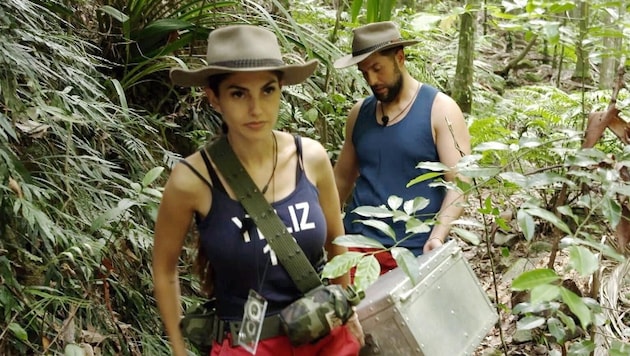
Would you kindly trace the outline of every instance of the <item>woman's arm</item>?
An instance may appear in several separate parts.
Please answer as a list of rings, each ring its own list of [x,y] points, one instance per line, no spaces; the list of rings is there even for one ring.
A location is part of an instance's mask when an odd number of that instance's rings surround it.
[[[182,164],[177,164],[174,168],[165,187],[159,209],[155,229],[155,238],[153,252],[153,275],[156,300],[166,332],[169,337],[174,356],[183,356],[187,354],[183,337],[179,328],[179,324],[181,317],[180,288],[177,269],[183,245],[191,224],[199,197],[199,192],[201,188],[209,195],[209,191],[189,169]]]

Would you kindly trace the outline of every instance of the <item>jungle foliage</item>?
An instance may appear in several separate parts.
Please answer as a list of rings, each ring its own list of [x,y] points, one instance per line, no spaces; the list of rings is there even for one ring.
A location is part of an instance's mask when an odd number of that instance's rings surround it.
[[[493,298],[503,315],[518,315],[518,325],[504,333],[529,333],[528,343],[544,346],[550,354],[627,354],[630,343],[628,315],[620,313],[630,299],[627,252],[615,233],[625,220],[630,189],[626,177],[630,153],[624,141],[607,131],[592,149],[581,147],[589,112],[605,111],[611,104],[612,84],[599,89],[582,74],[575,76],[576,63],[587,63],[588,77],[595,81],[602,77],[601,64],[611,59],[627,68],[628,46],[610,46],[610,38],[626,44],[630,26],[626,2],[590,1],[586,10],[569,1],[490,1],[469,3],[434,1],[341,1],[336,9],[330,1],[104,0],[4,0],[0,8],[0,354],[158,355],[170,353],[154,301],[150,266],[153,223],[168,169],[180,158],[191,153],[221,124],[199,90],[173,87],[167,78],[168,67],[203,65],[204,39],[213,28],[234,22],[264,25],[277,34],[289,62],[318,58],[322,65],[304,85],[285,89],[279,128],[320,140],[334,161],[343,138],[344,117],[353,103],[370,92],[357,70],[334,71],[332,61],[349,50],[349,31],[358,24],[392,17],[401,27],[403,37],[420,37],[421,45],[406,49],[409,70],[416,78],[451,93],[457,63],[459,16],[465,13],[477,18],[472,109],[468,117],[474,152],[456,167],[474,183],[448,186],[468,193],[467,213],[454,228],[455,235],[470,246],[483,245],[484,274],[500,274],[541,251],[547,252],[545,264],[519,274],[508,287],[529,297],[512,305],[499,298],[500,283],[494,280]],[[203,297],[190,268],[195,246],[192,233],[181,261],[182,289],[186,306]],[[406,216],[417,230],[430,223],[408,217],[423,201],[403,202],[393,196],[388,207],[362,209],[366,220],[385,213]],[[624,118],[630,99],[627,90],[620,90],[614,104]],[[506,353],[521,346],[509,344],[513,335],[502,335],[496,353]],[[326,267],[336,273],[349,266],[332,263]],[[365,274],[363,289],[373,280],[373,271]],[[577,292],[562,281],[579,280]],[[429,165],[439,175],[448,168]],[[586,29],[583,22],[583,11],[589,11]]]

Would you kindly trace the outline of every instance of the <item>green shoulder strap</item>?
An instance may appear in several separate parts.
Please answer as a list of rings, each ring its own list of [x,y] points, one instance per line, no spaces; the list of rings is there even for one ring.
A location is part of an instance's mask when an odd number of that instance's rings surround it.
[[[305,293],[322,284],[317,273],[293,237],[277,215],[274,210],[261,193],[234,153],[226,137],[224,135],[207,148],[215,164],[244,207],[275,253],[283,266],[287,271],[301,292]]]

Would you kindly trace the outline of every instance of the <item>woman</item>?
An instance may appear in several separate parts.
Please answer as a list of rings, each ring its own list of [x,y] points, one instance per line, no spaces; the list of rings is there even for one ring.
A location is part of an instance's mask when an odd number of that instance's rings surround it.
[[[244,168],[286,225],[314,267],[321,268],[324,246],[329,259],[344,252],[345,248],[332,244],[334,238],[343,234],[339,202],[331,166],[325,149],[316,141],[306,138],[298,139],[288,133],[272,130],[278,118],[282,86],[301,83],[312,74],[318,64],[316,60],[294,65],[284,65],[275,34],[259,27],[238,24],[214,30],[208,38],[207,66],[197,70],[171,69],[171,80],[180,86],[203,86],[213,108],[221,114],[229,143]],[[174,167],[165,188],[156,223],[153,262],[155,293],[160,312],[175,355],[186,355],[184,340],[178,326],[181,316],[180,295],[177,270],[178,261],[191,220],[195,217],[200,237],[200,259],[209,263],[206,269],[217,302],[217,315],[229,325],[242,320],[244,307],[250,290],[257,292],[268,302],[266,317],[274,316],[302,295],[263,238],[249,220],[243,208],[213,162],[202,150],[193,154]],[[357,355],[363,336],[356,314],[347,324],[336,328],[327,336],[315,344],[293,347],[285,335],[264,335],[257,346],[257,355]],[[228,330],[214,340],[211,355],[250,355],[248,351],[234,343],[235,335]],[[332,282],[345,285],[349,280],[346,275]]]

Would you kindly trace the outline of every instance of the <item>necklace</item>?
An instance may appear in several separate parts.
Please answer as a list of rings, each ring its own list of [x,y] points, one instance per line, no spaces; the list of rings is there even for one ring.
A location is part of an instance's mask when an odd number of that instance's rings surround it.
[[[278,158],[277,141],[275,134],[272,131],[273,143],[273,153],[274,159],[273,161],[272,172],[267,182],[264,186],[261,191],[263,195],[267,192],[269,186],[273,179],[277,165]]]
[[[415,93],[411,99],[410,99],[406,105],[394,118],[390,120],[389,116],[385,115],[383,102],[381,102],[381,107],[382,117],[381,119],[383,128],[384,127],[386,126],[390,123],[394,124],[393,123],[397,121],[397,120],[403,113],[407,111],[416,98],[420,88],[420,84],[418,84]]]

